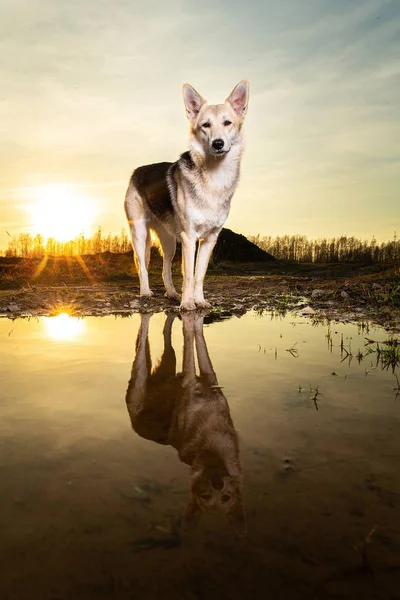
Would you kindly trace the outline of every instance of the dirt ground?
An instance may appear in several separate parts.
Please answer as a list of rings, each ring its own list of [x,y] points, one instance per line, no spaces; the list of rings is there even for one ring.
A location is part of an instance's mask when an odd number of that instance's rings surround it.
[[[343,321],[371,321],[394,331],[400,331],[400,265],[289,265],[276,262],[256,264],[220,263],[211,265],[205,283],[205,295],[214,307],[208,313],[208,319],[214,320],[235,314],[240,315],[251,309],[261,312],[271,310],[280,313],[292,310],[315,319],[335,319]],[[43,260],[0,259],[0,316],[9,318],[47,316],[65,312],[79,316],[116,314],[124,317],[136,312],[178,310],[178,305],[165,298],[159,267],[156,260],[150,276],[154,297],[149,300],[138,299],[139,283],[129,255],[113,255],[107,254],[78,260],[73,258],[50,259],[43,267]],[[182,282],[178,264],[173,275],[178,289]]]

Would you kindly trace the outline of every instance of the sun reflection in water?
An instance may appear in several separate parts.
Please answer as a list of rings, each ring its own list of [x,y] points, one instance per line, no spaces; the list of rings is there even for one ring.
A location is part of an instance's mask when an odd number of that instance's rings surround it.
[[[73,340],[81,335],[84,329],[84,320],[71,316],[66,313],[62,313],[53,317],[44,317],[44,324],[47,335],[52,339],[57,340]]]

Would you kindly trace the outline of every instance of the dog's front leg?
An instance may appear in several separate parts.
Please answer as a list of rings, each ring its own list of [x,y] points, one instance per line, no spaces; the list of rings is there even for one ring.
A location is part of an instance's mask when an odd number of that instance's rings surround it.
[[[181,304],[180,306],[181,310],[196,310],[196,305],[194,301],[194,267],[196,243],[196,239],[183,232],[181,233],[182,247],[182,257],[183,279],[183,288]]]
[[[205,380],[208,386],[218,386],[218,382],[208,351],[204,335],[203,326],[204,320],[204,316],[196,320],[194,325],[195,337],[195,342],[200,374]]]
[[[197,317],[196,313],[191,313],[182,315],[183,342],[183,377],[182,384],[184,388],[189,387],[194,385],[196,381],[196,372],[194,348],[195,333],[194,324]]]
[[[196,304],[198,308],[211,308],[211,304],[204,299],[203,285],[209,262],[212,252],[218,237],[213,235],[206,239],[201,241],[198,253],[197,259],[195,279],[194,298]]]
[[[178,427],[181,432],[184,432],[187,422],[189,416],[188,412],[192,404],[195,395],[196,383],[196,371],[194,347],[194,323],[197,315],[194,313],[182,313],[183,343],[183,361],[182,368],[183,372],[182,387],[183,393],[180,400],[179,406],[178,423]]]

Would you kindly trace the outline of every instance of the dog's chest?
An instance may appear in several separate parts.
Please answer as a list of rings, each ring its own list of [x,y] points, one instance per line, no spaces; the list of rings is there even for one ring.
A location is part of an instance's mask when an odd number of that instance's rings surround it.
[[[186,208],[186,214],[189,226],[200,237],[201,237],[219,230],[225,222],[228,216],[230,208],[230,203],[237,184],[238,175],[237,170],[221,170],[210,175],[206,178],[194,178],[191,186],[190,193],[186,194],[185,204]]]
[[[207,199],[200,204],[189,201],[186,210],[186,216],[188,223],[188,228],[196,233],[198,237],[202,237],[217,231],[222,227],[226,220],[229,212],[229,202],[221,203],[215,203],[211,200]]]

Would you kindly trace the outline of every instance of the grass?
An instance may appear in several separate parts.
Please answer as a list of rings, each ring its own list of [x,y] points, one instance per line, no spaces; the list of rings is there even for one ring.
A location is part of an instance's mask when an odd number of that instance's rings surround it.
[[[394,386],[393,389],[396,393],[395,398],[396,401],[399,395],[400,397],[400,382],[398,378],[397,374],[395,374],[396,382],[397,382],[397,386]]]
[[[400,340],[395,337],[391,337],[381,343],[367,338],[367,349],[366,354],[374,354],[376,357],[376,364],[380,366],[383,370],[387,370],[391,369],[394,374],[396,368],[400,366]]]
[[[315,388],[312,387],[311,383],[309,383],[309,387],[308,398],[312,400],[314,403],[315,407],[318,412],[319,408],[318,403],[318,397],[322,394],[319,390],[319,385]],[[302,393],[303,389],[299,383],[298,390],[299,395]]]
[[[359,365],[366,356],[374,355],[376,358],[376,366],[380,366],[384,370],[392,369],[393,374],[395,369],[400,366],[400,339],[392,335],[390,338],[381,342],[365,337],[366,342],[365,345],[366,350],[363,352],[359,349],[356,355]],[[350,363],[353,356],[350,339],[347,347],[346,348],[342,333],[340,346],[342,362],[348,358]],[[370,371],[366,369],[366,376]]]
[[[341,335],[341,342],[340,346],[341,354],[341,362],[344,362],[348,357],[349,361],[349,366],[350,366],[353,356],[351,348],[351,340],[349,340],[348,349],[345,347],[344,343],[343,332]]]
[[[299,354],[299,352],[296,346],[298,342],[295,342],[292,346],[291,348],[285,350],[290,354],[295,358],[298,358]]]

